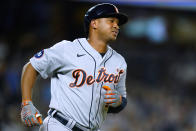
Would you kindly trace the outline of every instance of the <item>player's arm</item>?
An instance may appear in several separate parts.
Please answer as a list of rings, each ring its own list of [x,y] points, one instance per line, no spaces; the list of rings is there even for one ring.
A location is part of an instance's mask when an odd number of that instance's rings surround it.
[[[27,100],[32,100],[32,89],[36,80],[36,78],[38,74],[38,73],[32,66],[30,62],[29,62],[25,65],[24,65],[22,73],[21,82],[22,99],[22,103],[23,102]]]
[[[21,79],[21,84],[22,100],[22,104],[21,119],[23,123],[27,126],[34,126],[42,124],[42,120],[41,116],[39,112],[34,106],[32,102],[32,89],[36,81],[36,80],[38,73],[32,66],[30,62],[23,67],[23,69]]]

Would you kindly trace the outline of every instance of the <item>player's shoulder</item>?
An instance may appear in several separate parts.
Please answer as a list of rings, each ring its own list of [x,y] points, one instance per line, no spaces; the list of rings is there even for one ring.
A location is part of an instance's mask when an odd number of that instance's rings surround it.
[[[116,58],[117,59],[122,61],[126,63],[125,59],[121,54],[116,51],[117,50],[112,49],[113,53],[113,54]]]
[[[51,47],[54,48],[61,48],[67,46],[73,42],[67,40],[63,40],[61,41],[56,43]]]
[[[115,61],[119,61],[118,62],[123,68],[127,68],[127,63],[125,59],[121,54],[116,51],[117,50],[112,49],[115,60]]]
[[[62,41],[56,43],[50,47],[51,49],[58,50],[65,50],[63,51],[68,50],[72,50],[70,49],[74,48],[74,43],[73,45],[74,42],[66,40],[62,40]]]

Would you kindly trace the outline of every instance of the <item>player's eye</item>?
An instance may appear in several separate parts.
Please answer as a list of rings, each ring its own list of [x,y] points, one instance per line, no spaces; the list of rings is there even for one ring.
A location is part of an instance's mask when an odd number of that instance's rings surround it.
[[[113,23],[115,21],[111,19],[110,18],[110,22]]]
[[[111,23],[113,23],[115,21],[111,18],[110,18],[107,20]]]

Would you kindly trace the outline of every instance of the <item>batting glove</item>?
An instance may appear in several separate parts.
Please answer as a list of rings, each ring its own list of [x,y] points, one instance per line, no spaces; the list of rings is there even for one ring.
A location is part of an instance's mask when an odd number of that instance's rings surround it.
[[[104,103],[109,106],[112,107],[116,107],[120,106],[120,105],[122,102],[122,97],[118,91],[114,90],[107,90],[106,94],[104,96]]]
[[[29,100],[27,101],[22,102],[22,106],[21,117],[22,122],[27,126],[38,126],[42,124],[42,116],[39,112],[34,106],[32,102],[32,101]]]

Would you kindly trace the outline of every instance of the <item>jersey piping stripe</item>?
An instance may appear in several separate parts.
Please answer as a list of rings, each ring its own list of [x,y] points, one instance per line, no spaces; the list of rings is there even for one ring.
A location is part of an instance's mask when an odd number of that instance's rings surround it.
[[[96,119],[99,109],[100,102],[101,96],[101,90],[103,85],[103,81],[101,84],[100,91],[100,96],[98,106],[97,112],[95,118]]]
[[[48,118],[47,127],[47,131],[48,131],[48,125],[50,118],[51,120],[51,115],[49,119]]]
[[[94,72],[94,77],[95,79],[96,66],[96,61],[94,57],[84,48],[78,39],[77,39],[80,45],[89,55],[90,56],[92,57],[95,63]],[[94,93],[94,85],[93,83],[92,90],[92,97],[90,109],[89,116],[89,128],[91,127],[90,123],[91,125],[90,120],[90,116],[92,108],[93,97]]]
[[[98,107],[95,119],[96,119],[99,109],[100,105],[101,93],[103,82],[102,82],[100,90],[100,95]],[[110,58],[111,58],[113,54],[113,49],[111,55],[104,63],[104,68],[106,63]]]

